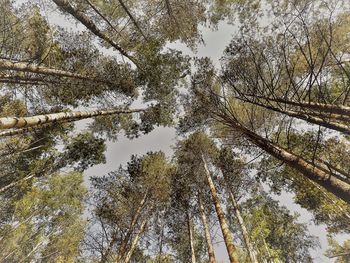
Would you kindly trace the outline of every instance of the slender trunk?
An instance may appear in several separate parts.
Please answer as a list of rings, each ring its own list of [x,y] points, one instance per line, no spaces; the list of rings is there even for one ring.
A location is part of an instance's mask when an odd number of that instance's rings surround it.
[[[240,211],[239,206],[233,193],[229,186],[227,178],[225,173],[223,171],[223,174],[226,186],[234,211],[241,229],[242,234],[250,259],[252,263],[258,263],[257,259],[256,258],[254,249],[249,237],[249,235],[244,221]]]
[[[103,83],[110,84],[112,84],[103,80],[94,78],[71,72],[57,69],[49,68],[42,66],[37,65],[28,63],[13,61],[12,60],[0,59],[0,70],[9,70],[21,72],[29,72],[33,73],[46,75],[51,76],[66,77],[84,80],[86,80]]]
[[[350,135],[350,128],[348,125],[336,122],[330,121],[326,121],[327,117],[321,118],[322,117],[310,116],[309,114],[302,112],[297,112],[288,110],[284,110],[273,106],[262,104],[264,103],[255,102],[248,100],[243,100],[252,104],[260,106],[289,116],[304,120],[311,123],[315,124],[334,130]]]
[[[32,81],[16,79],[0,79],[0,83],[14,84],[21,85],[39,86],[43,85],[47,85],[47,83],[41,82]]]
[[[136,20],[127,7],[123,1],[124,0],[118,0],[118,1],[122,7],[123,9],[129,17],[131,21],[132,21],[134,25],[140,33],[145,40],[148,41],[148,39],[144,33]]]
[[[350,255],[350,251],[349,251],[347,252],[346,252],[335,254],[328,256],[326,257],[331,258],[342,257]]]
[[[191,263],[196,263],[195,251],[194,246],[193,234],[192,227],[191,219],[189,211],[187,211],[187,223],[189,238],[190,245],[191,257]]]
[[[270,98],[262,96],[248,95],[246,96],[250,96],[265,99],[263,100],[278,102],[290,105],[297,106],[301,108],[306,108],[316,110],[320,112],[326,112],[334,114],[338,114],[348,116],[350,116],[350,107],[347,106],[330,104],[312,102],[300,101],[295,101],[278,98]]]
[[[75,121],[74,119],[70,120],[65,120],[61,122],[60,121],[48,123],[42,125],[38,125],[31,127],[25,128],[11,129],[0,132],[0,137],[12,136],[19,135],[31,132],[37,130],[52,126],[52,125],[56,124],[60,124],[67,123]]]
[[[251,131],[235,121],[236,120],[227,120],[226,118],[225,122],[232,128],[237,131],[241,132],[243,136],[251,142],[265,151],[274,157],[284,162],[295,169],[300,172],[308,178],[313,181],[322,186],[327,190],[346,202],[350,204],[350,185],[339,179],[333,176],[328,172],[321,168],[307,161],[301,157],[290,152],[278,146],[266,139]]]
[[[34,175],[30,175],[26,177],[17,181],[11,183],[1,188],[0,189],[0,193],[1,193],[7,190],[8,189],[13,187],[16,186],[16,185],[29,180],[34,177]]]
[[[76,9],[70,4],[68,0],[52,0],[55,4],[66,12],[70,14],[76,18],[79,21],[89,30],[95,35],[108,43],[117,50],[124,56],[128,58],[131,62],[132,61],[137,67],[138,65],[137,61],[122,48],[104,33],[97,28],[93,21],[82,12]]]
[[[198,193],[198,200],[201,217],[205,233],[205,237],[207,245],[208,254],[209,260],[210,263],[214,263],[216,262],[215,257],[214,250],[211,237],[209,228],[206,215],[205,210],[202,199],[202,197],[201,193]]]
[[[133,230],[139,219],[141,215],[142,210],[147,200],[148,194],[149,194],[148,190],[147,190],[142,199],[140,203],[138,208],[135,213],[130,224],[130,226],[119,248],[116,260],[117,263],[123,258],[126,252],[126,249],[131,237]]]
[[[133,230],[139,219],[141,215],[141,213],[147,200],[148,195],[148,191],[146,191],[146,192],[141,200],[135,213],[132,218],[130,225],[126,234],[122,241],[118,251],[117,258],[116,262],[119,262],[122,257],[123,256],[124,256],[127,245],[132,234]],[[111,251],[113,246],[117,240],[117,232],[112,238],[105,252],[103,253],[101,263],[106,262],[109,255]]]
[[[0,129],[20,128],[24,128],[60,121],[71,120],[69,121],[75,120],[84,119],[97,116],[101,116],[117,114],[125,114],[145,111],[145,109],[126,110],[116,109],[108,109],[106,110],[85,111],[67,112],[62,112],[43,115],[39,115],[28,117],[8,117],[0,118]]]
[[[164,232],[164,216],[161,220],[161,231],[160,236],[159,247],[158,262],[161,263],[162,259],[161,260],[163,250],[163,246]]]
[[[213,201],[216,211],[218,218],[219,223],[221,228],[225,243],[229,257],[231,263],[239,263],[238,259],[235,246],[233,242],[233,236],[227,224],[224,213],[214,184],[211,177],[210,172],[208,168],[207,163],[205,159],[203,153],[202,155],[202,159],[204,166],[208,183],[211,193]]]
[[[333,170],[339,174],[341,178],[349,183],[350,183],[350,169],[349,171],[345,171],[339,168],[338,168],[331,164],[331,163],[319,158],[316,158],[316,161],[320,163],[326,168],[330,171],[332,172],[332,170]]]
[[[129,249],[128,253],[127,253],[125,258],[124,263],[129,263],[132,255],[136,247],[141,236],[144,232],[147,224],[147,220],[145,219],[142,223],[139,231],[135,236],[131,243],[130,249]]]

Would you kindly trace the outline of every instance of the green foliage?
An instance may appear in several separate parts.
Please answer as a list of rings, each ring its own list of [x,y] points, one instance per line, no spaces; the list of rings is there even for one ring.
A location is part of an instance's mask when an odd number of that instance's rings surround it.
[[[92,133],[86,132],[87,133],[82,133],[75,137],[69,142],[65,148],[64,158],[67,163],[77,163],[77,169],[82,171],[94,165],[107,162],[106,161],[104,154],[106,147],[104,140],[100,138],[96,138]]]
[[[81,174],[73,172],[65,175],[61,174],[55,174],[44,181],[40,181],[27,192],[22,199],[16,202],[16,208],[13,215],[15,223],[6,225],[1,232],[3,237],[1,246],[2,250],[0,255],[3,260],[14,262],[32,260],[39,255],[50,262],[55,262],[64,259],[68,262],[72,262],[75,257],[79,254],[78,248],[83,234],[84,222],[80,217],[83,210],[82,200],[87,190],[82,185],[83,180]]]
[[[313,262],[309,250],[318,246],[317,239],[313,236],[307,234],[307,226],[304,224],[298,223],[298,214],[291,215],[287,208],[279,206],[278,202],[265,195],[261,195],[250,199],[241,204],[245,221],[248,227],[248,231],[258,253],[258,258],[261,260],[277,259],[286,262]]]

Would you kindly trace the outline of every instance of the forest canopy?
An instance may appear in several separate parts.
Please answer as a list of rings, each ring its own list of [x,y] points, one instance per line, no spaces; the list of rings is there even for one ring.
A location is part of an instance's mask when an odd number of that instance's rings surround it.
[[[350,4],[348,0],[212,0],[32,0],[0,0],[0,262],[142,262],[146,263],[249,262],[329,262],[344,263],[350,261],[350,85]],[[127,143],[145,138],[152,133],[167,128],[175,132],[171,152],[141,148],[129,157],[127,164],[119,163],[118,156],[126,156],[123,152],[107,157],[111,148],[126,139]],[[231,37],[224,50],[219,50],[219,38],[215,49],[222,54],[218,62],[208,54],[199,57],[197,50],[206,44],[206,34],[219,31]],[[311,231],[311,224],[322,235]],[[328,246],[322,239],[327,236]]]

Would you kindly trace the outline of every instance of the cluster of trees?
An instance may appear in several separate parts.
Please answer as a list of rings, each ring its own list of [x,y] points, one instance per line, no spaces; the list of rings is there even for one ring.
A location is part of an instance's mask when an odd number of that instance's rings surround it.
[[[9,0],[0,1],[0,159],[0,262],[216,262],[215,243],[221,240],[212,230],[218,227],[230,262],[312,262],[311,250],[319,246],[317,238],[309,234],[307,225],[299,222],[299,215],[292,213],[271,196],[292,192],[294,202],[310,212],[316,225],[327,225],[330,247],[325,255],[339,262],[348,262],[350,254],[348,240],[339,245],[330,235],[350,232],[350,46],[350,6],[346,0],[286,0],[277,2],[268,0],[244,1],[147,0],[137,1],[115,0],[109,1],[87,0],[40,0],[22,4]],[[131,139],[150,132],[159,125],[175,126],[181,139],[176,143],[173,157],[168,159],[163,152],[150,152],[143,156],[134,155],[125,167],[116,167],[116,171],[91,178],[91,188],[85,188],[83,172],[90,167],[105,162],[106,141],[116,140],[121,132]],[[192,58],[177,50],[166,48],[169,43],[180,41],[195,51],[197,45],[203,42],[200,28],[205,26],[215,29],[222,20],[240,28],[224,52],[220,69],[215,68],[209,58]],[[83,31],[71,31],[47,21],[46,12],[83,26]],[[85,130],[75,126],[77,120],[90,119]],[[113,49],[115,56],[107,55],[104,49]]]

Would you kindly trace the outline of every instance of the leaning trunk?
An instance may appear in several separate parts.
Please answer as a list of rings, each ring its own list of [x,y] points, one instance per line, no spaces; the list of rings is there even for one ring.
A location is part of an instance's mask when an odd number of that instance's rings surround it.
[[[70,14],[83,24],[83,25],[95,35],[108,43],[117,50],[124,56],[126,57],[136,65],[138,65],[137,61],[122,48],[104,33],[97,28],[93,21],[82,12],[76,9],[70,4],[68,0],[52,0],[55,4],[61,8],[66,12]]]
[[[125,114],[145,111],[145,109],[126,110],[116,109],[111,109],[107,110],[83,111],[69,112],[65,112],[55,113],[43,115],[39,115],[28,117],[8,117],[0,118],[0,129],[22,128],[26,128],[49,123],[60,121],[73,121],[81,119],[84,119],[92,117],[109,115],[120,114]]]
[[[201,217],[205,233],[205,237],[207,245],[208,254],[209,260],[210,263],[214,263],[216,262],[215,257],[213,246],[208,224],[204,206],[203,204],[202,197],[201,193],[198,193],[198,200]]]
[[[266,139],[251,131],[240,124],[237,121],[226,118],[224,121],[232,128],[237,131],[241,132],[243,136],[251,142],[265,151],[274,157],[284,162],[295,169],[300,172],[312,181],[313,181],[320,185],[333,194],[348,203],[350,203],[350,185],[343,181],[333,176],[328,172],[324,169],[313,164],[307,161],[301,157],[290,152],[278,146]],[[225,117],[221,116],[224,120]]]
[[[146,191],[146,192],[141,200],[135,213],[132,218],[130,225],[126,234],[120,245],[118,253],[116,262],[119,262],[122,257],[124,256],[127,245],[132,234],[133,230],[139,219],[141,215],[141,213],[147,200],[148,195],[148,191]],[[117,240],[117,233],[115,233],[115,234],[112,238],[105,252],[103,253],[101,262],[106,262],[107,258],[111,251],[113,246]]]
[[[291,110],[282,109],[269,105],[249,100],[241,99],[255,105],[277,112],[296,118],[303,120],[304,120],[310,123],[319,125],[327,128],[330,129],[341,132],[345,134],[350,135],[350,128],[348,125],[333,121],[330,121],[332,115],[328,116],[310,116],[313,115],[312,113],[300,112],[291,111]]]
[[[232,191],[229,186],[227,180],[225,173],[223,173],[224,178],[227,190],[229,194],[230,200],[232,204],[233,208],[235,214],[241,229],[242,234],[244,241],[246,247],[251,261],[253,263],[258,263],[257,259],[256,258],[252,243],[251,243],[247,229],[240,211],[239,206]]]
[[[141,236],[144,232],[147,224],[147,222],[145,219],[142,223],[139,231],[135,236],[132,242],[129,250],[125,258],[124,263],[129,263],[132,255],[136,247]]]
[[[119,248],[118,255],[117,253],[117,258],[116,262],[118,263],[124,256],[125,255],[127,246],[131,236],[134,228],[138,221],[141,215],[142,210],[147,200],[148,195],[148,191],[147,190],[141,201],[138,208],[135,213],[133,217],[126,235],[125,236]]]
[[[146,41],[148,41],[147,37],[146,36],[142,30],[138,23],[125,4],[122,0],[118,0],[118,1],[122,7],[123,9],[129,17],[132,22],[137,29]]]
[[[262,97],[264,99],[268,100],[282,103],[300,107],[301,108],[307,108],[319,111],[320,112],[326,112],[334,114],[338,114],[348,116],[350,116],[350,107],[345,106],[341,105],[328,104],[312,102],[300,101],[302,102],[288,100],[282,99],[274,99]]]
[[[221,228],[225,243],[229,257],[231,263],[239,263],[238,258],[236,253],[236,249],[233,242],[233,236],[227,224],[225,217],[215,186],[213,182],[205,159],[202,153],[202,159],[204,166],[208,183],[211,193],[213,201],[216,211],[218,218],[219,223]]]
[[[194,246],[193,234],[192,227],[191,218],[188,210],[187,215],[187,223],[189,238],[190,245],[191,257],[191,263],[196,263],[195,251]]]
[[[65,77],[87,80],[99,82],[105,82],[102,80],[100,80],[67,71],[57,69],[49,68],[29,63],[20,62],[4,59],[0,59],[0,69],[3,70],[9,70],[21,72],[27,72],[46,75],[52,76]]]

